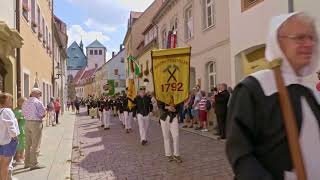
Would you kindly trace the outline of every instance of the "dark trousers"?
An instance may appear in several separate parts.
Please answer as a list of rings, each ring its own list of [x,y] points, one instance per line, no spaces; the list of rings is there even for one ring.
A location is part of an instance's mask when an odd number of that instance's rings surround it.
[[[226,129],[225,125],[226,127],[226,119],[227,113],[222,113],[224,114],[218,114],[216,115],[217,117],[218,126],[219,134],[223,140],[226,136],[226,134],[225,131],[226,133],[225,127]]]
[[[59,112],[55,112],[55,119],[57,125],[59,122],[59,113],[61,112],[57,111]]]

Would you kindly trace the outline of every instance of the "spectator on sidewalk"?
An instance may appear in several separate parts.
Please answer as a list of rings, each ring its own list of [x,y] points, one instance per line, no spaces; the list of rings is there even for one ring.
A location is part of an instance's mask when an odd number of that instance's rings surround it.
[[[168,159],[169,162],[174,161],[178,162],[176,163],[181,163],[182,161],[180,155],[179,144],[180,146],[179,139],[179,130],[178,117],[179,113],[178,109],[181,105],[182,104],[175,105],[177,106],[171,106],[167,104],[160,102],[159,101],[160,117],[160,121],[164,142],[165,154]],[[174,153],[172,154],[170,142],[170,134],[172,135],[173,143]]]
[[[54,100],[54,107],[55,115],[55,119],[56,125],[60,124],[59,121],[59,117],[61,109],[61,106],[59,98],[56,98],[55,102]]]
[[[227,85],[223,83],[218,85],[218,93],[215,97],[215,112],[217,117],[219,132],[218,136],[219,135],[221,139],[225,139],[226,137],[225,128],[227,112],[227,106],[230,95],[228,91],[227,90]]]
[[[19,98],[17,102],[17,106],[13,111],[17,120],[18,120],[18,124],[20,133],[18,137],[19,142],[17,148],[16,154],[15,156],[16,164],[19,165],[23,164],[24,162],[23,163],[25,156],[24,157],[26,144],[25,139],[25,119],[23,115],[22,114],[22,106],[23,104],[26,100],[26,98],[22,97],[20,98]]]
[[[18,144],[18,137],[17,137],[20,133],[18,123],[16,118],[12,110],[11,111],[12,105],[12,95],[11,95],[7,93],[0,93],[0,179],[6,180],[10,177],[8,177],[9,173],[9,167],[12,162],[13,156],[15,155],[17,146]]]
[[[22,108],[22,112],[26,120],[25,132],[26,136],[26,141],[25,164],[24,168],[30,168],[30,170],[44,168],[45,166],[40,165],[38,161],[39,151],[40,153],[40,147],[42,135],[43,125],[42,123],[45,116],[45,108],[42,102],[39,100],[42,95],[41,89],[37,88],[33,88],[31,92],[30,98],[23,104]]]
[[[52,97],[51,96],[50,101],[47,106],[47,110],[46,125],[47,127],[51,125],[54,126],[55,126],[54,119],[55,114],[54,109],[54,98]]]
[[[68,98],[67,105],[67,111],[69,111],[71,104],[70,98],[69,100]]]
[[[200,125],[199,118],[199,103],[201,99],[200,87],[197,85],[194,89],[194,95],[195,95],[192,107],[192,115],[194,120],[194,124],[197,123],[198,123],[198,127],[195,128],[195,130],[200,130],[202,129]]]
[[[203,129],[200,131],[204,132],[208,132],[207,125],[207,120],[208,112],[211,108],[211,102],[207,99],[206,94],[206,92],[205,91],[201,91],[201,96],[202,96],[200,101],[199,104],[199,111],[200,127]]]
[[[76,114],[79,114],[80,112],[79,113],[80,109],[80,102],[78,98],[77,96],[74,102],[74,105],[76,110]]]

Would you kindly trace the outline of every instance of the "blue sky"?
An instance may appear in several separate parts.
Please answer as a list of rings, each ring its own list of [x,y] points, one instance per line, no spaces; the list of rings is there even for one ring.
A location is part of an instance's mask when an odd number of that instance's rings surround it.
[[[108,48],[107,59],[111,58],[112,51],[118,52],[120,44],[122,43],[127,29],[127,21],[130,11],[144,11],[154,0],[55,0],[55,14],[68,25],[69,45],[75,40],[79,43],[81,36],[85,46],[96,39],[97,39]]]

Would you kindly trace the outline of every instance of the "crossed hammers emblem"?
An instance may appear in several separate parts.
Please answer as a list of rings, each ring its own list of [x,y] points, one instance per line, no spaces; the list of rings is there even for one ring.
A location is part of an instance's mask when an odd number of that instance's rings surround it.
[[[166,69],[165,68],[163,72],[168,72],[170,76],[169,77],[167,81],[168,83],[172,78],[176,83],[177,81],[177,80],[175,76],[176,71],[178,70],[179,72],[179,67],[176,65],[171,65],[173,64],[169,65]],[[173,68],[173,71],[170,70]]]

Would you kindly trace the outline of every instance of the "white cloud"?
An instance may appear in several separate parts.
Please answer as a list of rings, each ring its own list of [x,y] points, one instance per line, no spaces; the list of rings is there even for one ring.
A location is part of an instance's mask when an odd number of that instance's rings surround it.
[[[109,25],[105,24],[102,23],[97,21],[97,20],[90,18],[89,18],[83,23],[90,29],[92,29],[97,31],[108,32],[116,32],[117,30],[118,29],[114,26]]]
[[[141,12],[145,10],[154,0],[117,0],[117,1],[120,5],[125,7],[130,10],[137,11],[141,11]]]
[[[67,34],[68,32],[69,42],[69,46],[73,41],[77,41],[79,43],[82,37],[83,42],[85,46],[90,44],[92,42],[97,39],[98,40],[103,44],[109,41],[110,41],[110,37],[106,35],[102,32],[96,31],[86,31],[79,25],[71,25],[68,29]]]

